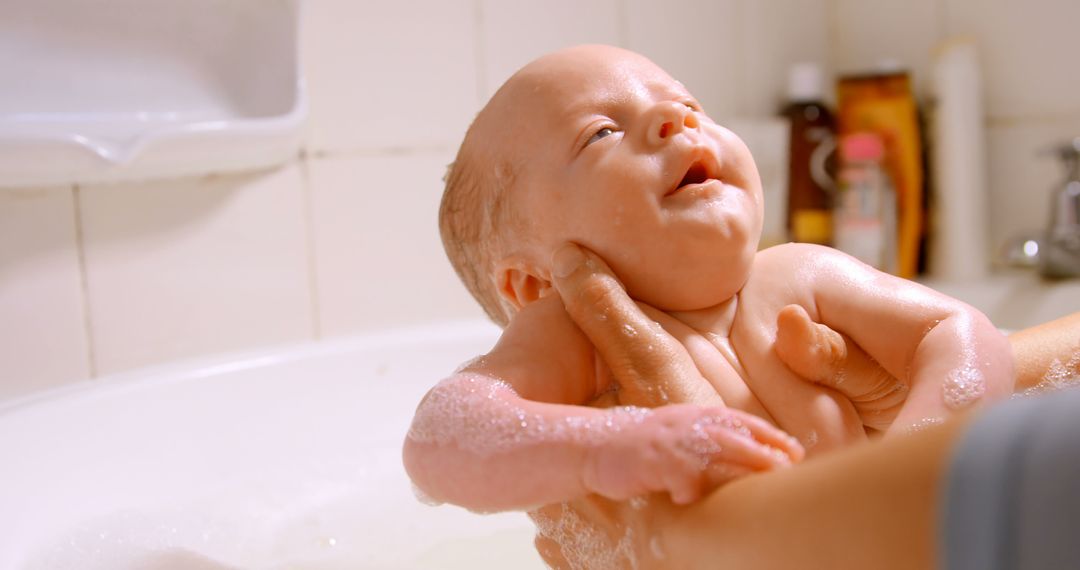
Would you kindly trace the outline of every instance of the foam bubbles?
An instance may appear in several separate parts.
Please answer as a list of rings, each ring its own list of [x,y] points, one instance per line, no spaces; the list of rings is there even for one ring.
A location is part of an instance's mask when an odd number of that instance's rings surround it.
[[[703,470],[709,466],[710,459],[722,452],[722,447],[715,441],[709,431],[717,426],[747,438],[753,437],[750,431],[739,419],[724,415],[710,415],[698,419],[691,425],[691,433],[682,443],[684,448],[699,458],[701,463],[699,467]]]
[[[439,445],[454,445],[461,449],[482,456],[503,452],[518,446],[547,441],[582,441],[600,444],[610,435],[628,425],[641,422],[652,412],[648,409],[633,407],[615,407],[601,411],[589,409],[587,415],[566,417],[554,421],[537,414],[531,414],[515,403],[519,398],[511,386],[505,382],[478,374],[461,373],[444,380],[431,390],[417,411],[407,437],[414,441]]]
[[[910,434],[923,431],[933,426],[938,425],[944,422],[944,418],[928,417],[920,420],[906,427],[904,432]]]
[[[653,536],[650,540],[649,546],[650,550],[654,558],[658,560],[664,560],[667,556],[663,550],[659,536]]]
[[[1058,359],[1054,359],[1042,380],[1037,384],[1013,397],[1021,397],[1032,396],[1075,387],[1080,387],[1080,345],[1067,363],[1063,363]]]
[[[468,360],[459,365],[454,371],[454,375],[460,373],[469,368],[476,366],[481,366],[485,363],[487,359],[487,355],[479,355]]]
[[[536,525],[538,535],[551,540],[557,544],[563,557],[571,570],[618,570],[626,568],[638,569],[638,563],[633,547],[633,532],[628,527],[616,542],[582,518],[564,502],[557,517],[550,517],[543,510],[534,511],[530,513]]]
[[[956,410],[966,408],[983,396],[986,388],[983,374],[973,366],[966,365],[952,371],[948,374],[942,387],[944,402],[949,409]]]
[[[420,488],[410,481],[412,491],[415,498],[421,503],[428,506],[442,506],[444,503],[433,498],[424,493]]]

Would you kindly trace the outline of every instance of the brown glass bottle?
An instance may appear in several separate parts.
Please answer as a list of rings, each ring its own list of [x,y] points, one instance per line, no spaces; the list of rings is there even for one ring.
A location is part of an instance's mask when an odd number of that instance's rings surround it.
[[[821,100],[821,87],[820,73],[816,66],[801,65],[792,69],[789,96],[791,101],[783,111],[783,115],[790,120],[787,226],[792,241],[830,245],[832,241],[832,204],[830,192],[816,182],[811,172],[811,164],[814,151],[822,144],[832,144],[835,130],[835,119]]]

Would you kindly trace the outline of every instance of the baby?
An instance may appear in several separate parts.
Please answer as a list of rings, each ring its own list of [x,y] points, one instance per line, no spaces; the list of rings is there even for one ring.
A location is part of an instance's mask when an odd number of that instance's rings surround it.
[[[471,125],[448,177],[439,220],[446,250],[460,277],[491,318],[506,329],[495,347],[433,388],[419,406],[404,447],[405,466],[418,488],[431,498],[485,511],[534,507],[595,493],[617,500],[663,491],[682,504],[729,478],[798,461],[804,447],[814,454],[867,437],[850,400],[796,377],[775,355],[777,320],[782,311],[803,310],[809,318],[848,335],[908,389],[891,431],[935,421],[982,398],[1003,398],[1012,392],[1013,368],[1008,341],[975,309],[914,283],[881,273],[833,249],[793,243],[757,251],[763,208],[759,176],[749,151],[735,134],[713,122],[683,86],[641,55],[609,46],[579,46],[547,55],[523,67],[500,88]],[[646,315],[680,342],[714,391],[667,395],[664,390],[680,388],[656,379],[652,399],[696,402],[655,407],[584,407],[613,394],[612,370],[567,313],[551,282],[589,254],[570,243],[582,245],[605,261]],[[614,393],[617,403],[634,404],[632,395]],[[627,335],[643,332],[628,325]]]

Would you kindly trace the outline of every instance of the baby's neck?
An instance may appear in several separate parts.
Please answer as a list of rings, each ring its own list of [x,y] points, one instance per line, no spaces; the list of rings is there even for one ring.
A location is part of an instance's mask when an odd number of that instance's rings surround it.
[[[733,325],[738,305],[739,294],[736,294],[727,300],[713,306],[687,311],[673,311],[668,314],[701,333],[707,333],[727,338]]]

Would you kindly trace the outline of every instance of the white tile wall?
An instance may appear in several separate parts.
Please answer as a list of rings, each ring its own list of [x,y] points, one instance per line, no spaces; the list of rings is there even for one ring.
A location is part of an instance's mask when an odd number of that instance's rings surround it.
[[[476,12],[472,0],[414,0],[387,2],[358,2],[350,0],[310,0],[303,37],[306,69],[309,87],[311,124],[308,149],[317,152],[391,148],[444,147],[456,145],[478,108]]]
[[[90,366],[76,242],[75,213],[71,187],[0,191],[0,399],[16,396],[90,376]]]
[[[807,60],[823,61],[828,69],[854,72],[887,57],[898,59],[915,69],[917,89],[924,93],[932,48],[948,34],[974,34],[983,49],[989,118],[991,224],[994,241],[1045,226],[1047,194],[1060,173],[1053,161],[1032,156],[1045,145],[1080,133],[1080,75],[1074,73],[1074,22],[1080,20],[1080,4],[1070,0],[1036,0],[1022,3],[1003,0],[675,0],[666,4],[641,0],[431,0],[389,1],[308,0],[302,37],[311,112],[306,158],[272,171],[242,175],[81,188],[76,202],[70,188],[0,191],[0,398],[66,381],[181,357],[450,317],[482,316],[443,258],[435,220],[443,172],[475,111],[513,71],[539,54],[586,41],[616,44],[640,50],[687,84],[718,119],[771,116],[782,103],[789,64]],[[81,212],[83,242],[77,240],[76,212]],[[87,294],[81,290],[80,257],[83,261]]]
[[[98,372],[103,374],[177,358],[310,338],[314,336],[302,178],[297,164],[278,169],[249,174],[85,187],[80,189],[90,318]]]
[[[536,57],[563,47],[589,43],[620,44],[619,23],[620,19],[619,4],[616,0],[546,0],[541,2],[532,0],[479,0],[481,25],[480,35],[484,65],[481,70],[483,86],[482,98],[485,102],[516,70]]]
[[[674,0],[666,2],[655,2],[647,0],[625,0],[625,47],[646,55],[675,78],[681,80],[714,119],[718,120],[735,115],[735,101],[738,85],[741,51],[737,33],[740,27],[736,17],[736,0],[705,2],[694,0]]]
[[[1054,142],[1065,141],[1080,135],[1080,116],[1072,119],[1040,122],[1030,121],[994,121],[988,130],[988,152],[990,195],[990,233],[995,247],[1023,234],[1038,234],[1048,226],[1051,193],[1066,176],[1055,157],[1040,155]]]
[[[737,18],[730,24],[736,29],[733,36],[737,41],[732,52],[724,56],[736,63],[740,73],[726,80],[735,82],[735,111],[738,116],[759,118],[774,116],[786,101],[788,72],[793,63],[810,62],[821,64],[828,76],[830,63],[829,52],[829,0],[790,0],[778,1],[738,0]],[[831,89],[826,85],[826,100],[832,97]]]
[[[928,94],[932,51],[944,37],[941,0],[906,0],[902,2],[879,0],[831,0],[833,5],[830,35],[830,58],[837,73],[856,73],[874,70],[880,61],[892,60],[913,72],[915,90],[918,95]]]
[[[983,73],[988,114],[996,118],[1073,116],[1080,117],[1080,76],[1077,72],[1077,31],[1080,20],[1080,3],[1073,0],[1039,0],[1024,2],[1005,0],[940,0],[947,6],[946,27],[950,34],[971,34],[978,40],[984,65]]]
[[[368,329],[390,327],[451,318],[484,317],[483,312],[458,280],[444,254],[437,227],[437,214],[443,186],[441,179],[453,155],[443,152],[428,152],[405,155],[363,156],[311,160],[308,165],[313,197],[318,293],[321,326],[325,335],[337,335]]]

